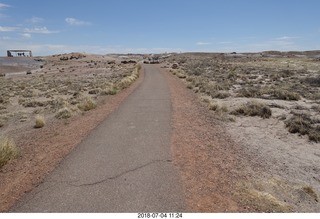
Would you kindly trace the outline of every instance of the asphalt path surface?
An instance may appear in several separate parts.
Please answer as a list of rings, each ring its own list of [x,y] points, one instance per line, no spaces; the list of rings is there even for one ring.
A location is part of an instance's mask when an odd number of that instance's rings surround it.
[[[170,151],[171,121],[171,105],[169,88],[165,79],[158,68],[152,65],[145,65],[145,78],[141,85],[104,121],[90,133],[88,137],[79,144],[41,184],[21,199],[10,211],[15,212],[151,212],[185,212],[185,202],[181,184],[176,167],[174,165]]]

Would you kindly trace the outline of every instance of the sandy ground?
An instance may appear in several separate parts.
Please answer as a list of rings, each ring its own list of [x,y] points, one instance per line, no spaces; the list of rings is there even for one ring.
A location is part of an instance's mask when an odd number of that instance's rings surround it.
[[[199,198],[202,190],[210,185],[220,185],[219,190],[229,183],[233,186],[225,186],[229,188],[219,194],[230,194],[229,199],[233,201],[235,205],[228,203],[222,205],[223,201],[217,201],[221,208],[217,210],[217,205],[210,205],[210,201],[202,209],[209,211],[287,212],[319,212],[320,206],[319,202],[320,188],[320,144],[309,140],[308,136],[289,133],[284,122],[294,114],[309,114],[317,125],[319,113],[314,110],[320,102],[304,97],[299,100],[295,101],[261,98],[251,98],[239,97],[231,90],[239,85],[234,85],[230,91],[231,95],[226,98],[211,98],[200,92],[196,94],[193,92],[199,90],[192,89],[188,92],[181,88],[181,96],[186,96],[179,103],[174,104],[176,121],[177,130],[174,134],[181,137],[172,137],[177,149],[185,148],[176,153],[178,158],[193,161],[194,165],[182,168],[182,174],[187,175],[194,166],[198,166],[191,176],[185,176],[190,187],[195,189],[194,196],[189,198],[191,203],[201,203],[205,198]],[[292,69],[304,69],[302,74],[290,79],[294,83],[309,75],[317,75],[319,64],[311,59],[288,59],[280,57],[277,59],[259,63],[259,59],[252,62],[241,62],[236,59],[232,61],[222,61],[224,64],[215,69],[218,74],[228,75],[237,63],[247,70],[247,75],[257,78],[254,74],[258,72],[263,72],[265,67],[270,72],[283,68],[287,68],[289,62]],[[261,102],[270,107],[273,115],[268,119],[257,117],[233,116],[226,113],[210,112],[207,104],[211,101],[226,108],[229,112],[242,105],[252,101]],[[222,169],[221,178],[225,178],[227,182],[219,183],[213,176],[210,183],[201,184],[202,177],[198,174],[202,171],[209,171],[204,176],[215,172],[215,176],[219,175],[214,169]],[[185,86],[191,85],[183,74],[176,73]],[[183,152],[193,150],[193,154],[199,154],[197,159],[190,155],[190,157],[183,157]],[[225,163],[207,163],[214,162],[214,157],[219,157],[218,161],[224,160],[230,167],[224,168]],[[171,86],[173,97],[177,95],[179,85]],[[209,157],[208,145],[214,145],[214,151]],[[283,86],[285,79],[283,83],[278,81],[272,82],[277,86]],[[201,113],[197,113],[195,109],[204,106]],[[214,143],[214,139],[219,139],[222,143]],[[199,117],[204,122],[197,124]],[[196,96],[192,101],[192,94]],[[223,196],[224,201],[229,200]],[[309,87],[307,89],[319,89]]]

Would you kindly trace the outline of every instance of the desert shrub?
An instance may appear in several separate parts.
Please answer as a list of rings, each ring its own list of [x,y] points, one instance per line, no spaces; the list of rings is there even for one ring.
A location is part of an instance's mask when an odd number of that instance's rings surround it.
[[[212,99],[213,98],[224,99],[230,97],[230,94],[227,92],[217,92],[213,94],[211,94]]]
[[[31,99],[24,100],[20,99],[19,100],[19,101],[22,105],[23,106],[27,108],[43,107],[48,105],[49,103],[50,102],[44,101],[39,101]]]
[[[133,80],[131,78],[127,77],[125,78],[124,78],[119,82],[117,86],[120,90],[124,89],[128,87],[132,84]]]
[[[63,107],[65,108],[60,109],[55,116],[57,119],[67,119],[71,117],[72,116],[72,112],[71,111],[68,107]]]
[[[320,127],[318,124],[318,126],[312,129],[308,135],[310,141],[319,142],[320,142]]]
[[[34,128],[41,128],[45,126],[45,120],[43,116],[39,115],[38,114],[35,118],[35,123]]]
[[[8,138],[1,138],[0,141],[0,168],[4,166],[6,164],[11,160],[17,158],[19,154],[19,151],[15,143],[12,139]]]
[[[228,108],[224,105],[221,106],[220,104],[214,102],[210,102],[209,105],[209,110],[211,110],[217,112],[228,112]]]
[[[304,79],[304,81],[312,86],[319,87],[320,87],[320,75],[319,75],[315,77],[309,77]]]
[[[290,133],[299,133],[303,135],[305,135],[309,133],[312,128],[311,120],[310,116],[306,115],[302,114],[304,115],[295,115],[285,122],[286,126],[288,129]]]
[[[284,78],[293,76],[295,73],[295,72],[291,70],[285,69],[286,70],[282,70],[280,73],[280,76]]]
[[[285,124],[288,129],[289,132],[292,133],[298,133],[302,135],[308,135],[310,141],[320,142],[320,126],[314,126],[314,122],[315,123],[319,122],[316,120],[312,120],[310,116],[305,114],[301,114],[299,115],[295,115],[286,121]]]
[[[187,83],[187,88],[189,89],[193,89],[193,85],[189,83],[188,85]]]
[[[262,94],[261,89],[257,87],[250,87],[248,88],[243,88],[238,91],[238,95],[236,96],[241,97],[253,98],[260,97]]]
[[[88,92],[88,93],[92,95],[97,94],[99,94],[101,91],[101,89],[93,89]]]
[[[120,89],[121,90],[126,88],[130,86],[139,76],[139,67],[136,67],[132,74],[128,76],[126,76],[117,83],[116,87]]]
[[[227,76],[228,79],[230,80],[234,80],[239,76],[233,71],[229,72],[229,74]]]
[[[78,108],[82,111],[89,111],[96,108],[97,105],[95,101],[88,97],[89,98],[84,98],[86,99],[82,100],[80,104],[78,104]]]
[[[187,82],[191,82],[191,83],[195,81],[195,77],[187,77],[186,80]]]
[[[300,95],[294,92],[282,89],[276,89],[272,91],[273,95],[276,99],[285,100],[291,100],[296,101],[301,99]]]
[[[270,118],[272,114],[271,108],[262,103],[258,103],[258,102],[253,101],[246,104],[244,104],[233,111],[230,113],[236,115],[254,116],[258,116],[264,118]]]
[[[109,87],[101,91],[100,95],[113,95],[117,94],[118,91],[117,90],[115,87]]]

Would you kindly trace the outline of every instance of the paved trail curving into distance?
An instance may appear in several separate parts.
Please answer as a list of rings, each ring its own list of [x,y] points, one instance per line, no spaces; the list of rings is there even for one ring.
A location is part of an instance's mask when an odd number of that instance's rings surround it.
[[[171,119],[172,111],[168,84],[157,67],[150,65],[145,65],[145,79],[139,88],[121,104],[119,108],[111,114],[108,118],[92,131],[86,139],[78,145],[45,180],[42,184],[26,195],[10,210],[14,212],[179,212],[186,211],[185,200],[181,183],[176,168],[173,163],[170,151]]]

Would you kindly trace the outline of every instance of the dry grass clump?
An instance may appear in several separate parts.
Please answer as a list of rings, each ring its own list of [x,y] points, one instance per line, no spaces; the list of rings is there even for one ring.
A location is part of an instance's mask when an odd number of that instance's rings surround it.
[[[266,105],[266,104],[255,102],[257,101],[253,101],[246,104],[244,104],[235,110],[230,113],[236,115],[254,116],[258,116],[264,118],[270,118],[272,114],[271,108]]]
[[[308,135],[310,141],[319,142],[320,142],[320,126],[315,126],[313,125],[314,121],[307,115],[303,114],[301,115],[295,115],[289,119],[285,122],[287,128],[290,133],[298,133],[302,135]]]
[[[60,109],[55,116],[55,118],[60,119],[67,119],[71,117],[72,116],[72,112],[71,111],[68,107],[63,107],[65,108]]]
[[[280,89],[275,89],[273,92],[274,97],[281,100],[285,100],[296,101],[301,99],[300,95],[294,92],[282,89],[278,88]]]
[[[238,91],[238,96],[241,97],[253,98],[260,97],[262,94],[261,89],[257,87],[251,87],[247,88],[243,88]]]
[[[88,92],[88,93],[93,95],[94,94],[100,94],[101,90],[102,89],[97,88],[95,89],[93,89]]]
[[[82,111],[89,111],[96,108],[97,106],[96,102],[93,99],[89,97],[88,98],[84,98],[86,99],[82,100],[80,104],[78,104],[78,108]]]
[[[320,87],[320,75],[319,75],[315,77],[309,77],[304,79],[306,83],[310,84],[311,86]]]
[[[45,126],[45,121],[44,116],[38,115],[35,117],[35,123],[34,128],[41,128]]]
[[[19,151],[15,143],[12,139],[8,138],[4,137],[6,138],[0,138],[0,168],[4,166],[6,164],[11,160],[17,158],[19,154]]]
[[[134,71],[130,76],[126,76],[126,77],[120,80],[120,82],[115,86],[121,90],[126,88],[130,86],[139,76],[139,72],[141,68],[141,66],[139,65],[137,65]]]
[[[214,102],[210,102],[209,105],[209,110],[211,110],[217,112],[226,112],[224,113],[228,112],[228,108],[224,105],[221,106],[220,104]]]
[[[113,87],[109,87],[101,91],[100,95],[116,95],[118,91],[117,90],[116,88],[112,86]]]
[[[283,202],[269,193],[261,191],[254,189],[245,189],[247,190],[243,190],[240,194],[237,194],[239,200],[242,204],[251,206],[253,208],[257,211],[259,212],[278,213],[290,212],[292,211],[292,207],[286,203]]]

